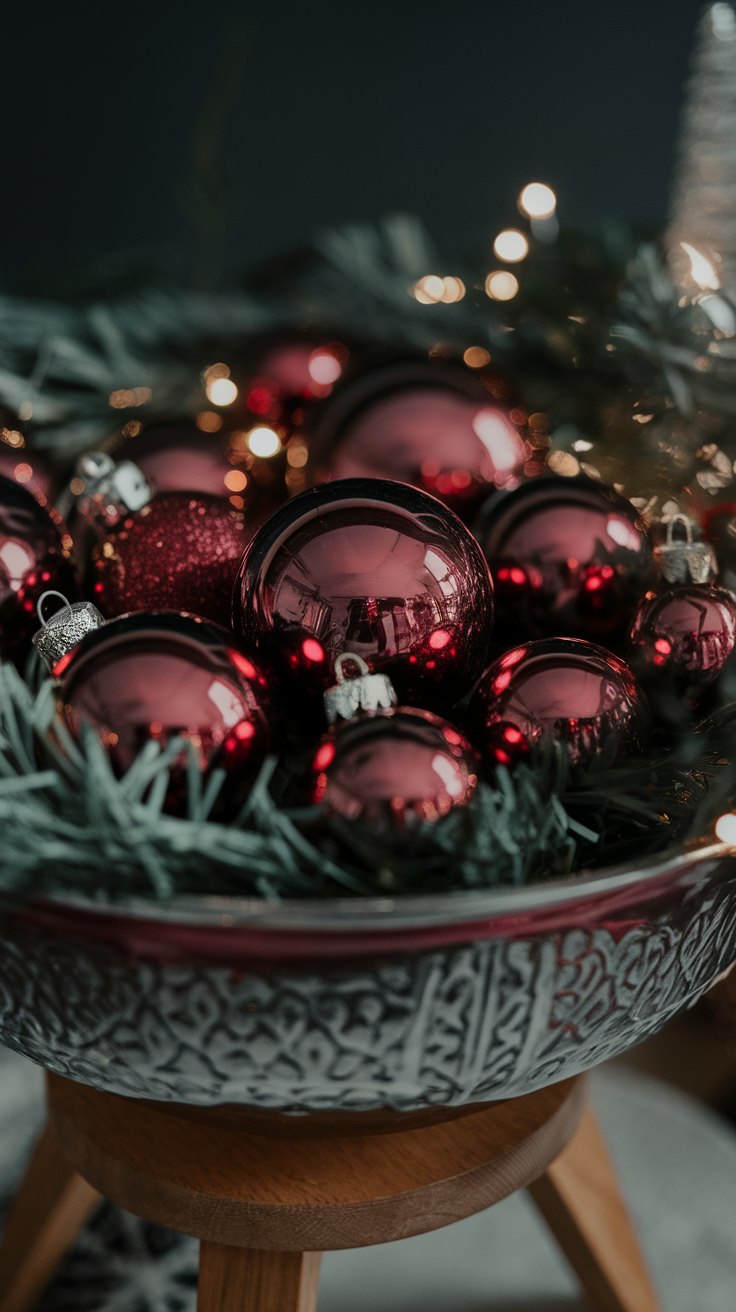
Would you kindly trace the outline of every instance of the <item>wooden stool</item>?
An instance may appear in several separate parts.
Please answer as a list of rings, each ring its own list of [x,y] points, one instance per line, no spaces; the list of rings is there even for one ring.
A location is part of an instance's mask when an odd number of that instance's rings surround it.
[[[52,1075],[48,1077],[50,1121],[12,1207],[0,1249],[0,1312],[28,1312],[101,1194],[144,1218],[201,1239],[198,1312],[315,1312],[321,1251],[382,1243],[437,1229],[483,1210],[525,1185],[574,1268],[593,1307],[601,1312],[658,1312],[659,1307],[580,1076],[525,1097],[489,1104],[465,1114],[449,1109],[443,1121],[405,1129],[402,1116],[390,1112],[381,1125],[383,1133],[344,1133],[345,1124],[375,1126],[375,1119],[359,1113],[315,1128],[311,1118],[289,1121],[289,1136],[283,1136],[283,1118],[265,1115],[259,1133],[237,1127],[239,1110],[167,1107],[112,1095]],[[273,1122],[282,1127],[281,1137],[274,1137]]]

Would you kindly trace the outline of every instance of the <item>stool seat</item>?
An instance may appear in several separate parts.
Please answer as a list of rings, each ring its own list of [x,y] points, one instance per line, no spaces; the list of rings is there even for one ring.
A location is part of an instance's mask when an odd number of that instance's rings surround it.
[[[13,1206],[0,1249],[0,1307],[3,1312],[28,1312],[72,1236],[100,1195],[149,1220],[201,1239],[198,1312],[311,1312],[315,1311],[321,1251],[384,1243],[438,1229],[483,1210],[526,1185],[599,1312],[658,1312],[658,1305],[587,1098],[587,1079],[578,1076],[525,1097],[484,1105],[461,1116],[450,1108],[444,1121],[405,1129],[399,1115],[378,1133],[344,1133],[348,1120],[322,1125],[319,1138],[306,1117],[303,1136],[291,1118],[286,1136],[253,1132],[251,1116],[243,1111],[244,1129],[237,1128],[237,1109],[189,1112],[101,1092],[55,1075],[47,1076],[50,1124]]]

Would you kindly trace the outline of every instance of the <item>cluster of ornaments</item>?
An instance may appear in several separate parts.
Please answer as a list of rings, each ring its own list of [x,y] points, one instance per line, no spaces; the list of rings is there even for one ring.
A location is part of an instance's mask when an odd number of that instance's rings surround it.
[[[465,381],[404,365],[358,380],[331,402],[316,430],[310,469],[314,484],[264,518],[256,505],[217,491],[232,465],[192,435],[168,432],[135,462],[95,452],[80,463],[67,531],[29,492],[0,477],[0,654],[22,667],[33,639],[57,682],[59,711],[72,736],[94,731],[118,774],[126,772],[148,741],[172,750],[165,810],[188,814],[192,758],[218,795],[210,817],[225,822],[237,815],[265,758],[275,752],[294,771],[283,795],[320,804],[330,814],[395,833],[418,822],[431,823],[469,802],[479,779],[524,761],[547,736],[565,743],[573,770],[608,765],[646,750],[652,727],[647,692],[662,682],[695,707],[736,646],[736,597],[714,583],[714,558],[685,521],[668,525],[667,540],[655,549],[630,502],[590,478],[523,477],[524,440],[502,408]],[[80,576],[72,566],[72,543],[84,563]],[[63,602],[52,615],[48,592]]]

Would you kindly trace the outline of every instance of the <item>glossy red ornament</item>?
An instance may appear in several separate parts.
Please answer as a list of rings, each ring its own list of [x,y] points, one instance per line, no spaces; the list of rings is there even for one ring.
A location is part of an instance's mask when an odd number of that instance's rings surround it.
[[[451,724],[428,712],[405,706],[381,711],[334,726],[318,746],[312,764],[313,780],[312,801],[325,804],[329,811],[351,820],[360,820],[379,829],[400,828],[419,822],[433,823],[454,808],[468,804],[477,783],[477,757],[469,742]]]
[[[267,677],[256,661],[238,647],[228,632],[193,616],[175,612],[149,613],[122,616],[89,634],[57,664],[54,673],[60,680],[59,703],[64,719],[76,737],[83,720],[90,724],[107,750],[117,774],[127,771],[146,742],[152,739],[164,747],[178,734],[192,742],[202,771],[220,767],[229,774],[223,797],[231,804],[239,804],[273,743],[271,691]],[[186,812],[185,759],[174,772],[166,809],[179,813]]]
[[[32,635],[40,628],[35,606],[43,592],[58,589],[72,602],[79,597],[79,583],[69,550],[71,543],[65,536],[59,516],[43,507],[30,492],[18,484],[0,476],[0,657],[21,663],[30,651]]]
[[[408,483],[435,495],[464,519],[473,515],[481,502],[497,487],[515,486],[526,455],[524,442],[505,409],[493,401],[475,376],[458,368],[439,368],[426,362],[405,362],[366,372],[338,391],[319,416],[312,433],[310,466],[313,481],[359,477],[383,478]]]
[[[493,764],[511,765],[528,754],[547,732],[566,745],[574,765],[587,765],[595,761],[607,762],[643,751],[647,741],[649,718],[647,706],[629,666],[606,650],[587,641],[559,638],[534,641],[506,653],[490,666],[475,689],[468,705],[467,723],[484,759]]]
[[[540,478],[490,499],[477,534],[491,567],[496,591],[497,639],[505,645],[542,637],[567,636],[599,641],[615,649],[622,647],[641,595],[653,579],[652,553],[643,523],[630,503],[611,489],[587,479]]]
[[[250,531],[243,515],[221,497],[176,492],[154,496],[150,503],[123,520],[98,541],[93,550],[90,597],[107,619],[129,611],[160,609],[182,609],[229,627],[232,586]]]
[[[641,678],[652,677],[666,673],[673,675],[677,692],[688,697],[694,697],[717,678],[736,645],[736,597],[730,592],[711,583],[697,584],[691,583],[645,598],[635,616],[630,635],[631,658]]]
[[[234,595],[233,624],[236,631],[255,639],[304,691],[321,691],[335,682],[334,660],[342,651],[362,655],[372,673],[387,673],[402,703],[443,710],[467,692],[488,661],[493,615],[493,594],[488,569],[475,540],[459,520],[439,502],[413,488],[381,480],[350,479],[305,491],[275,513],[252,540],[243,558]]]

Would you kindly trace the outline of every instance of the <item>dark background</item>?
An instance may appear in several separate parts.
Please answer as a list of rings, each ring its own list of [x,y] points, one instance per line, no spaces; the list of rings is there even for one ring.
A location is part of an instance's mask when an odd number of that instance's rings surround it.
[[[610,215],[649,229],[666,219],[678,115],[700,0],[515,0],[446,4],[408,0],[278,0],[240,4],[230,0],[71,3],[6,5],[3,18],[2,118],[3,238],[0,244],[0,280],[7,289],[53,291],[75,265],[124,249],[168,266],[189,281],[194,251],[205,249],[204,282],[308,241],[315,228],[407,209],[422,215],[439,244],[449,252],[491,241],[499,226],[514,220],[517,191],[527,180],[547,181],[558,193],[561,223],[581,226]]]

